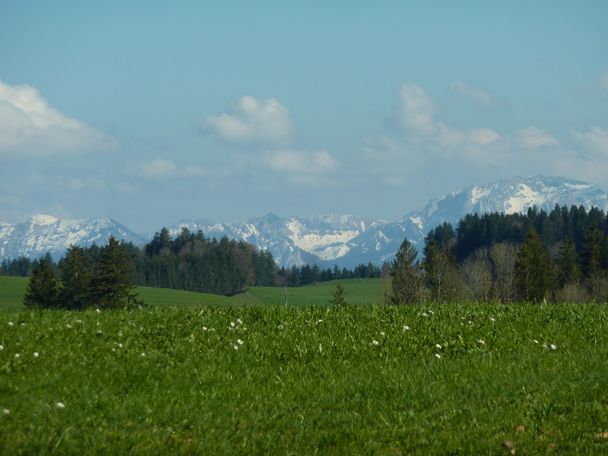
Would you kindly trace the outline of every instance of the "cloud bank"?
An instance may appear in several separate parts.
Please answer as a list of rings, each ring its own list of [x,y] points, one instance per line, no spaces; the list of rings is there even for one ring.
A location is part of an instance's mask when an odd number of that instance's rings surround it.
[[[207,116],[204,126],[226,142],[240,143],[257,142],[281,144],[288,144],[294,136],[294,127],[288,110],[275,99],[261,100],[251,96],[243,96],[236,104],[233,112]]]
[[[100,150],[114,147],[116,143],[110,136],[76,119],[68,117],[50,106],[34,87],[26,85],[10,85],[0,82],[0,154],[15,155],[27,155],[69,153],[77,153],[92,150]]]

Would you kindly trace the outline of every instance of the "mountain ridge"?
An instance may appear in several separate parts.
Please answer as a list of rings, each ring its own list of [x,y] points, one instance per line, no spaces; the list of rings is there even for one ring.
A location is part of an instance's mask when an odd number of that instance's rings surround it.
[[[426,232],[444,222],[455,224],[468,213],[502,212],[507,213],[522,212],[533,206],[550,212],[557,203],[561,206],[581,205],[587,208],[596,207],[608,212],[608,194],[597,186],[581,181],[559,177],[536,176],[515,177],[479,185],[472,185],[430,200],[423,208],[409,213],[394,222],[342,214],[328,214],[309,217],[281,217],[271,213],[258,217],[251,217],[245,222],[214,222],[206,219],[184,220],[167,227],[174,236],[184,227],[192,231],[202,230],[207,237],[227,237],[248,242],[272,253],[278,265],[287,267],[304,264],[317,264],[324,267],[350,267],[369,262],[376,264],[391,260],[405,237],[421,249]],[[71,243],[82,245],[105,242],[110,235],[138,244],[144,244],[151,236],[140,236],[112,218],[80,220],[60,219],[49,215],[39,214],[20,224],[0,223],[0,257],[39,256],[49,251],[54,257],[60,256]]]

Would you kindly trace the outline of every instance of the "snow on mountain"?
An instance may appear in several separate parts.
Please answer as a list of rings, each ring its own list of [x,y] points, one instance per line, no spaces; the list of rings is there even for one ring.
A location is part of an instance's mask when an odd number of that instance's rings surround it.
[[[431,229],[444,222],[455,224],[466,214],[496,212],[510,213],[523,212],[533,206],[550,212],[557,203],[561,206],[581,205],[587,208],[596,207],[608,212],[608,193],[588,183],[558,177],[533,176],[524,178],[518,177],[482,185],[474,185],[429,201],[425,207],[391,223],[381,220],[372,220],[350,215],[328,215],[312,217],[281,217],[271,214],[239,223],[218,223],[205,220],[183,221],[169,228],[174,236],[184,227],[193,232],[200,230],[208,237],[224,237],[246,241],[271,252],[279,265],[289,267],[293,265],[314,264],[330,267],[336,264],[341,267],[353,267],[359,264],[371,262],[377,264],[391,260],[405,237],[413,242],[419,250],[423,247],[424,237]],[[37,257],[49,251],[56,258],[71,244],[88,245],[94,242],[102,245],[110,235],[142,245],[146,240],[111,219],[91,220],[65,220],[46,215],[38,215],[21,224],[0,223],[0,258],[22,256]]]
[[[0,223],[0,258],[15,258],[21,256],[36,258],[49,253],[56,259],[60,258],[70,245],[88,246],[94,243],[104,244],[110,236],[135,243],[142,243],[146,241],[119,223],[111,219],[96,219],[83,220],[61,219],[48,215],[40,214],[32,217],[25,222],[17,224]]]
[[[510,214],[527,211],[531,207],[551,211],[557,204],[561,206],[581,205],[588,209],[594,206],[608,212],[608,194],[594,185],[560,177],[533,176],[535,177],[517,177],[483,185],[474,185],[429,201],[423,209],[409,214],[395,222],[370,230],[353,241],[358,246],[353,246],[345,256],[340,259],[340,263],[349,266],[361,263],[362,258],[377,264],[393,258],[405,236],[421,250],[425,235],[433,228],[445,222],[451,223],[455,227],[460,219],[471,212],[479,214],[497,212]]]

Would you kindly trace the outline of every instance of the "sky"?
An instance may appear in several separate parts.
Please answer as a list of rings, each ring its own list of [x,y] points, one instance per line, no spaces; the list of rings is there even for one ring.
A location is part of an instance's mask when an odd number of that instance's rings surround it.
[[[275,2],[31,1],[2,2],[0,18],[0,221],[18,223],[39,212],[72,219],[111,217],[139,232],[149,232],[185,219],[242,221],[271,212],[283,217],[338,213],[392,221],[422,207],[429,199],[466,186],[519,175],[557,175],[587,181],[608,188],[608,1],[543,1]]]

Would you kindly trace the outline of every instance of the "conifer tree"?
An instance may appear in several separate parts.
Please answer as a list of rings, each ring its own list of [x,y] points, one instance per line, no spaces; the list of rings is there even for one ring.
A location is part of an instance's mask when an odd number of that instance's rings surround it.
[[[101,249],[99,261],[96,271],[93,289],[93,294],[96,305],[103,308],[131,307],[141,303],[131,291],[134,287],[133,281],[134,271],[134,265],[132,260],[126,253],[120,244],[114,237],[110,237],[107,244]]]
[[[547,251],[541,239],[534,228],[531,228],[526,235],[524,242],[519,251],[516,258],[515,269],[515,275],[516,287],[521,299],[536,302],[540,302],[547,298],[550,290],[552,280],[551,273],[551,262]]]
[[[61,291],[61,297],[62,307],[70,309],[83,309],[94,304],[94,298],[92,293],[93,273],[93,263],[91,258],[85,254],[84,249],[76,246],[71,246],[64,257],[59,264],[62,280],[63,287]]]
[[[393,304],[397,305],[404,304],[413,304],[418,303],[422,300],[423,292],[423,280],[422,271],[420,266],[416,259],[418,253],[409,240],[405,239],[401,245],[391,268],[391,293],[388,300]]]
[[[32,273],[24,299],[24,305],[28,308],[55,308],[60,306],[59,297],[59,286],[54,274],[52,266],[52,261],[49,254],[34,263]]]
[[[336,285],[336,289],[333,294],[332,297],[329,302],[333,305],[336,306],[342,306],[346,305],[346,293],[343,287],[339,283]]]

